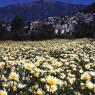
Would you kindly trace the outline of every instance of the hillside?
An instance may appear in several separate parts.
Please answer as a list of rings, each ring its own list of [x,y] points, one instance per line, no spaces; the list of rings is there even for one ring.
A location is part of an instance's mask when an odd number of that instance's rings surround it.
[[[68,14],[77,12],[78,11],[83,8],[85,7],[82,5],[78,5],[70,4],[55,0],[33,0],[32,2],[28,3],[19,4],[7,6],[7,7],[0,8],[0,19],[9,21],[12,20],[13,17],[17,15],[23,16],[26,20],[31,21],[29,20],[41,19],[48,18],[46,17],[53,16],[63,16]]]

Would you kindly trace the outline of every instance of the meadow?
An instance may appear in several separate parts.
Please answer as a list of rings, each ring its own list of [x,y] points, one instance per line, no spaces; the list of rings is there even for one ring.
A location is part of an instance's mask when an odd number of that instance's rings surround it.
[[[95,95],[95,40],[93,39],[89,39],[85,38],[83,39],[70,40],[62,39],[57,39],[42,41],[0,41],[0,95]]]

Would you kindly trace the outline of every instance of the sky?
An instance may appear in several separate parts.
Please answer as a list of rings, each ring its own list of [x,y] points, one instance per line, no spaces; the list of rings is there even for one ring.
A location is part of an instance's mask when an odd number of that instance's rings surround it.
[[[9,5],[14,4],[20,3],[29,2],[33,0],[0,0],[0,7]],[[60,1],[67,2],[67,3],[80,4],[87,4],[87,5],[92,3],[95,2],[95,0],[58,0]]]

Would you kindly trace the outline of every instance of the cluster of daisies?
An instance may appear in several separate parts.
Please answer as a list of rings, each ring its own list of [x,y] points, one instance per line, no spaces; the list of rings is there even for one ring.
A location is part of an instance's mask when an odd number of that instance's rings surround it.
[[[40,42],[34,41],[35,42],[30,41],[24,42],[14,42],[10,41],[2,42],[0,44],[0,95],[94,95],[95,93],[95,41],[92,39],[88,39],[68,40],[58,40],[54,39],[56,40],[38,41]]]
[[[56,59],[52,58],[51,58],[47,60],[45,59],[47,58],[41,57],[36,57],[36,61],[37,60],[34,64],[29,62],[28,60],[27,63],[23,63],[24,61],[25,60],[21,60],[21,61],[18,65],[18,63],[13,64],[3,63],[5,62],[0,63],[1,64],[0,71],[1,74],[0,79],[1,81],[0,82],[1,86],[0,84],[0,95],[7,95],[7,93],[11,95],[16,94],[23,95],[27,94],[28,95],[34,94],[32,95],[43,95],[59,93],[62,94],[63,92],[64,85],[64,81],[62,80],[64,80],[61,74],[62,73],[65,71],[60,67],[63,65],[62,63],[57,61]],[[5,93],[3,94],[1,94],[1,93]]]

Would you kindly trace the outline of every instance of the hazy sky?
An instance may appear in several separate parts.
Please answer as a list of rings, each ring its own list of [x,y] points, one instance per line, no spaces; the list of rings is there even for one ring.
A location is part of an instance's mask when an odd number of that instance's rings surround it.
[[[7,5],[19,3],[28,2],[33,1],[31,0],[0,0],[0,6],[6,6]],[[70,3],[79,4],[90,4],[94,2],[95,2],[95,0],[58,0],[61,1]]]

